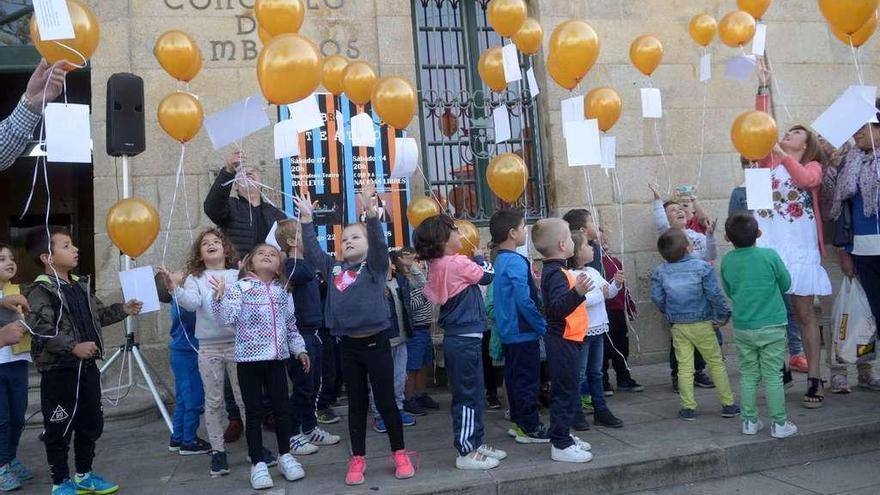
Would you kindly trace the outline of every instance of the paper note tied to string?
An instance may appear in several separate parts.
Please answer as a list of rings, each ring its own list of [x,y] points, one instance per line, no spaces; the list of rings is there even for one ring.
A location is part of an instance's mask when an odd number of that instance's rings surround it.
[[[92,163],[89,111],[89,105],[55,103],[47,103],[44,116],[45,122],[47,161],[53,162]]]
[[[757,56],[764,56],[766,47],[767,25],[763,21],[756,24],[756,30],[752,42],[752,53]]]
[[[659,88],[641,88],[641,94],[642,112],[643,118],[656,119],[662,118],[662,96]]]
[[[506,106],[503,104],[493,110],[494,131],[495,143],[498,144],[505,142],[511,139],[511,133],[509,112]]]
[[[848,140],[864,125],[874,118],[877,112],[875,105],[877,90],[877,86],[850,86],[844,93],[833,102],[831,106],[816,119],[811,125],[814,130],[836,148],[841,146]]]
[[[392,166],[392,170],[391,177],[399,178],[410,177],[415,171],[417,167],[419,151],[415,138],[405,137],[401,138],[395,138],[395,160]]]
[[[601,154],[602,156],[601,167],[606,170],[616,168],[616,136],[601,136]]]
[[[301,100],[288,105],[290,115],[290,119],[296,122],[296,128],[297,132],[303,132],[324,126],[324,121],[318,106],[316,96],[313,94]]]
[[[275,235],[278,227],[278,223],[279,222],[275,221],[272,226],[267,236],[264,241],[267,244],[274,247],[280,251],[285,252],[287,251],[281,247],[278,243]]]
[[[33,0],[33,6],[40,37],[44,41],[72,39],[76,37],[66,0]]]
[[[528,87],[531,98],[537,97],[540,93],[540,88],[536,79],[533,67],[526,71]]]
[[[160,310],[157,288],[153,274],[153,266],[144,266],[128,270],[119,272],[119,278],[123,293],[124,300],[127,302],[133,300],[141,301],[143,305],[140,315]]]
[[[297,129],[296,122],[292,120],[284,120],[274,125],[274,153],[275,159],[280,159],[299,156],[300,152],[299,145],[299,135]]]
[[[755,71],[756,63],[756,57],[753,55],[747,55],[745,56],[739,56],[731,57],[728,61],[725,70],[725,79],[740,81],[748,80]]]
[[[376,135],[373,120],[371,116],[365,113],[360,113],[351,118],[350,122],[352,146],[375,147],[376,141]]]
[[[502,47],[503,63],[503,67],[505,80],[508,84],[513,82],[520,81],[522,77],[520,69],[518,55],[516,46],[512,43]]]
[[[771,169],[763,168],[752,168],[745,170],[745,181],[747,204],[749,210],[773,209],[773,201]]]
[[[262,95],[257,94],[233,104],[217,112],[206,117],[204,124],[214,149],[218,150],[270,125],[269,119],[264,108],[264,101]]]
[[[711,62],[711,53],[706,52],[700,59],[700,76],[699,78],[700,82],[704,82],[710,80],[712,76],[711,69],[712,69]]]
[[[566,137],[566,122],[573,122],[585,120],[584,111],[584,95],[574,97],[561,100],[560,105],[563,134],[564,138]]]
[[[594,119],[589,120],[571,121],[564,124],[564,132],[568,165],[573,166],[600,165],[602,162],[601,143],[598,125],[598,120]]]

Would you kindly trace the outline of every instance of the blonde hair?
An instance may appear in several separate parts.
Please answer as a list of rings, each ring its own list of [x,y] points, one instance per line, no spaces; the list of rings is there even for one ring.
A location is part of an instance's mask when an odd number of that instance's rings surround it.
[[[279,222],[275,233],[275,239],[278,245],[281,246],[283,251],[287,251],[290,247],[288,243],[289,240],[294,240],[302,236],[301,229],[301,225],[298,219],[292,218],[290,219],[286,219]]]
[[[560,242],[567,236],[571,236],[568,223],[561,219],[557,218],[540,219],[532,228],[532,241],[535,248],[539,253],[546,257],[552,255]]]

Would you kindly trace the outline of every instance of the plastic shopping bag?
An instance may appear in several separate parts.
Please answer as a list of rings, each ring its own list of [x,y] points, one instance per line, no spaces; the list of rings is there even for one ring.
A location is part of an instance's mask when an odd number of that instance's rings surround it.
[[[840,363],[854,364],[860,362],[874,361],[877,326],[873,316],[865,293],[857,278],[844,277],[839,293],[834,302],[832,320],[834,327],[834,337],[836,361]]]

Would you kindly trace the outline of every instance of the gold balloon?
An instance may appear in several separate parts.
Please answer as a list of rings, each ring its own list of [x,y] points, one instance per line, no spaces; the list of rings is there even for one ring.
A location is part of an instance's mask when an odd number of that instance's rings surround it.
[[[505,153],[494,157],[490,162],[487,172],[487,181],[492,191],[500,198],[508,203],[513,203],[520,197],[525,189],[528,178],[528,172],[524,163],[521,157],[512,153]]]
[[[276,36],[261,50],[257,63],[258,80],[263,94],[269,102],[278,105],[294,103],[312,94],[321,82],[323,59],[316,45],[310,40],[297,34],[288,33]]]
[[[91,57],[97,48],[100,36],[99,22],[91,8],[80,0],[66,0],[75,35],[74,39],[43,41],[40,36],[36,19],[36,15],[32,15],[30,25],[30,37],[37,51],[51,64],[65,59],[75,65],[84,65]],[[72,70],[76,67],[68,63],[66,70]]]
[[[263,45],[266,45],[273,37],[273,35],[272,35],[261,26],[257,26],[258,31],[258,35]]]
[[[735,11],[729,13],[723,17],[719,24],[719,36],[723,43],[734,48],[739,47],[749,42],[754,36],[756,29],[756,23],[754,18],[748,12],[742,11]]]
[[[188,34],[177,30],[171,30],[162,34],[157,40],[154,47],[153,54],[167,73],[178,80],[188,82],[197,75],[202,66],[202,54],[197,44]]]
[[[861,29],[874,13],[878,6],[878,0],[819,0],[819,7],[822,14],[833,27],[845,34],[852,34]]]
[[[486,11],[487,18],[490,25],[501,37],[511,37],[518,31],[525,21],[527,17],[527,8],[525,0],[491,0],[488,5]]]
[[[548,72],[555,82],[565,89],[571,91],[577,86],[579,79],[565,72],[551,52],[547,60],[547,68]]]
[[[106,227],[108,235],[114,244],[124,253],[132,258],[136,258],[145,252],[152,245],[159,233],[160,225],[159,215],[155,208],[141,198],[130,198],[121,200],[111,207],[106,216]]]
[[[503,53],[502,48],[497,47],[487,49],[481,54],[478,65],[478,72],[482,82],[493,91],[499,92],[506,89],[507,85],[504,73]]]
[[[259,25],[265,29],[272,37],[286,33],[297,33],[302,25],[305,12],[305,7],[302,0],[256,0],[254,7],[254,12]]]
[[[652,74],[660,64],[662,60],[664,51],[662,44],[656,37],[649,35],[642,35],[634,40],[630,47],[630,58],[633,64],[639,71],[648,76]]]
[[[527,55],[533,55],[539,51],[541,47],[543,36],[543,29],[540,23],[536,20],[528,17],[518,31],[512,36],[512,40],[520,52]]]
[[[469,257],[473,256],[474,252],[480,245],[480,235],[479,231],[474,224],[467,220],[459,219],[454,222],[457,230],[461,237],[461,248],[458,253],[459,254]]]
[[[837,29],[832,24],[830,27],[832,34],[849,47],[850,44],[855,47],[860,47],[868,41],[877,29],[878,21],[878,14],[876,10],[875,12],[863,26],[857,31],[851,35],[849,35]]]
[[[769,155],[778,139],[777,128],[775,121],[769,114],[759,111],[748,111],[738,116],[734,122],[731,131],[731,138],[734,145],[741,155],[752,161],[759,160]]]
[[[580,80],[584,77],[593,65],[598,57],[600,44],[598,37],[593,29],[585,22],[577,20],[569,20],[561,24],[554,29],[550,39],[550,56],[557,65],[556,70],[557,74],[564,75],[566,80],[574,77],[574,83],[559,84],[568,89],[575,87]]]
[[[584,116],[588,119],[598,119],[599,130],[606,132],[612,128],[618,120],[620,116],[622,108],[622,101],[618,93],[613,89],[609,87],[600,87],[592,90],[587,94],[584,100]]]
[[[771,0],[737,0],[737,6],[739,9],[748,13],[756,19],[761,19],[768,9],[771,3]]]
[[[421,196],[410,202],[407,208],[407,217],[411,226],[414,228],[418,227],[424,220],[441,214],[440,205],[433,198],[425,196]]]
[[[343,84],[344,92],[349,99],[351,101],[357,105],[364,105],[369,102],[376,84],[377,76],[369,64],[359,61],[355,61],[348,64],[343,74]]]
[[[392,127],[402,129],[408,126],[417,111],[417,98],[416,91],[407,80],[395,76],[381,78],[376,85],[371,98],[373,107],[380,118]]]
[[[345,70],[349,63],[346,57],[339,55],[333,55],[328,57],[324,61],[322,76],[322,83],[325,88],[335,96],[339,96],[343,91],[343,77]]]
[[[718,26],[716,20],[711,15],[703,13],[694,16],[689,23],[688,29],[691,37],[695,42],[704,47],[709,45],[716,34]]]
[[[202,126],[204,115],[203,107],[195,96],[186,92],[179,91],[167,95],[160,103],[158,107],[158,121],[164,131],[179,142],[186,143],[197,135]]]

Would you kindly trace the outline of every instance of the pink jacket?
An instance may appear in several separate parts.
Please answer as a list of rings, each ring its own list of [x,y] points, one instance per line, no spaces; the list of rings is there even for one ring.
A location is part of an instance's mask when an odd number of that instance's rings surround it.
[[[484,274],[484,269],[478,263],[463,255],[454,255],[450,256],[444,256],[429,263],[428,280],[423,292],[425,296],[431,303],[442,305],[471,285],[479,283]]]

